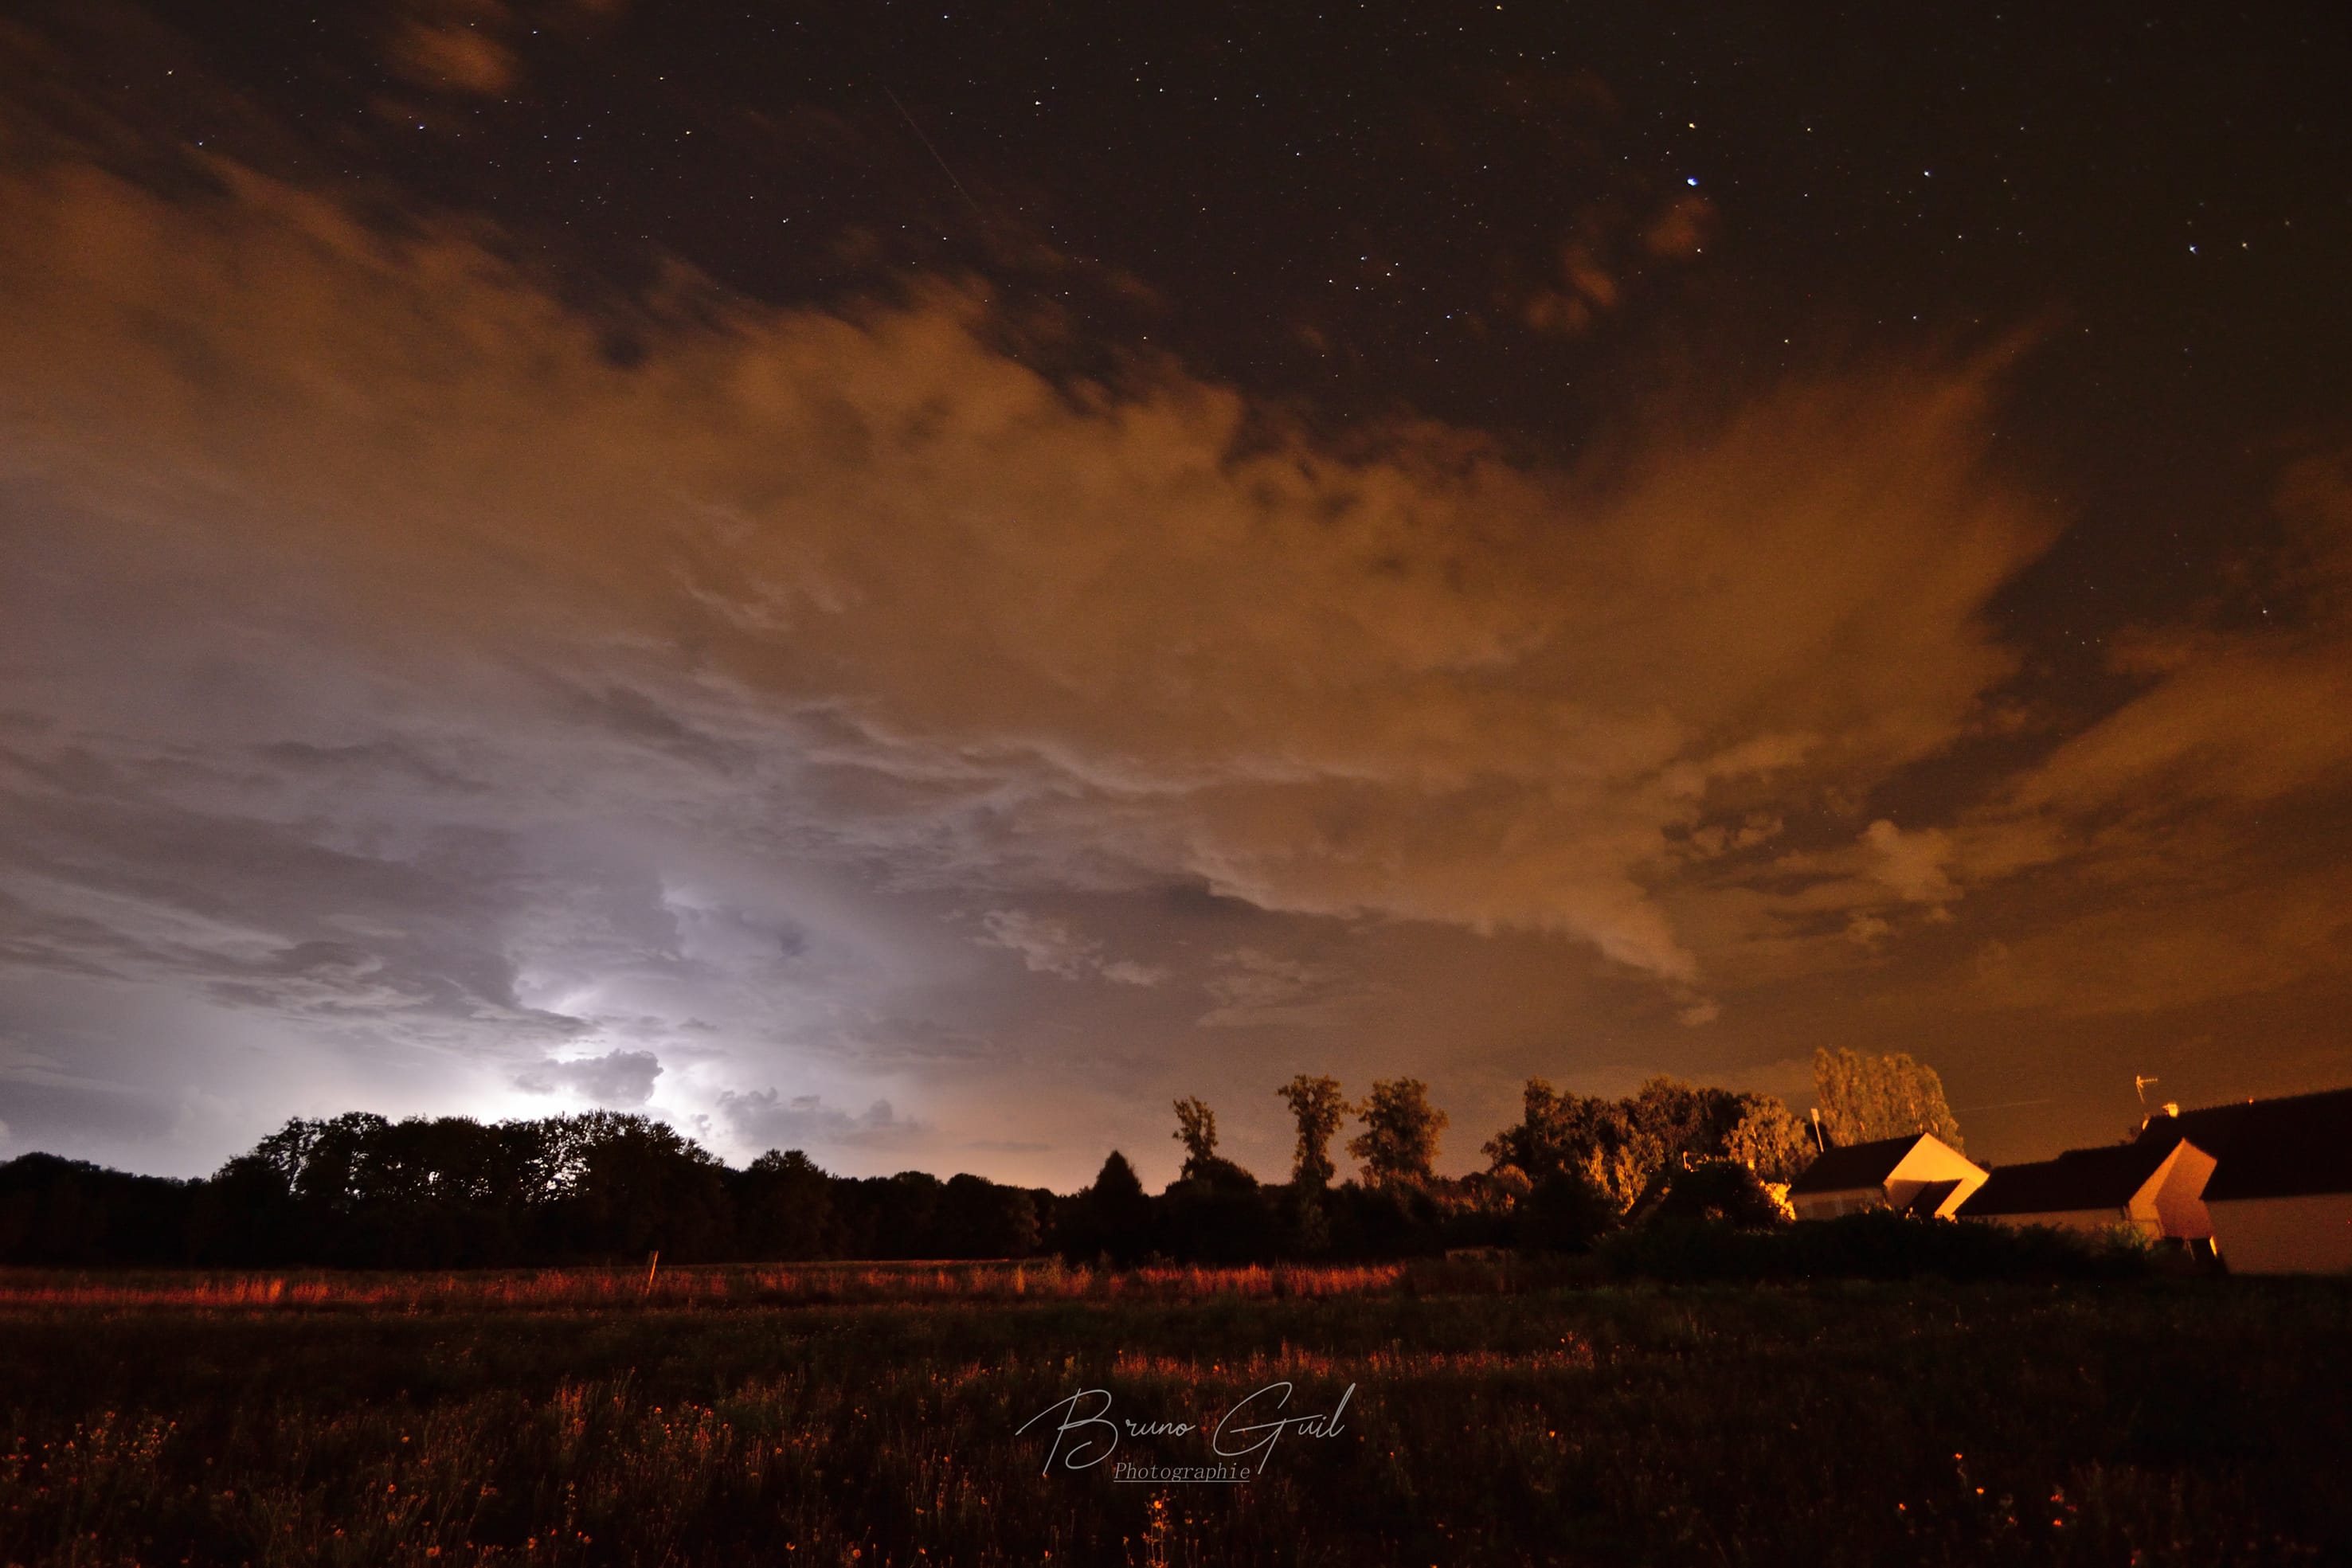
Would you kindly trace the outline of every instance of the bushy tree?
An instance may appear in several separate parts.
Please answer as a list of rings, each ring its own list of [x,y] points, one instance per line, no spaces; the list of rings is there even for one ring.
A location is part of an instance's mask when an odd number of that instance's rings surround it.
[[[1644,1082],[1633,1095],[1617,1101],[1559,1092],[1542,1079],[1530,1079],[1524,1089],[1522,1120],[1491,1138],[1484,1148],[1493,1172],[1517,1171],[1538,1191],[1553,1183],[1552,1203],[1574,1208],[1589,1193],[1598,1195],[1615,1217],[1627,1213],[1663,1171],[1699,1160],[1753,1160],[1760,1179],[1788,1180],[1807,1163],[1803,1127],[1774,1099],[1657,1077]]]
[[[1003,1258],[1026,1256],[1036,1248],[1040,1225],[1030,1195],[1023,1189],[1000,1185],[973,1175],[961,1173],[945,1183],[936,1214],[937,1255],[952,1258]]]
[[[561,1230],[573,1250],[635,1257],[655,1249],[682,1261],[724,1254],[730,1216],[722,1166],[716,1157],[665,1124],[645,1116],[598,1110],[552,1120],[568,1146],[563,1182],[554,1197]]]
[[[1825,1131],[1832,1143],[1846,1145],[1920,1133],[1931,1134],[1957,1150],[1964,1147],[1937,1071],[1903,1053],[1871,1055],[1846,1049],[1818,1048],[1814,1061],[1815,1086]]]
[[[835,1219],[833,1198],[834,1179],[801,1150],[770,1150],[759,1156],[734,1182],[740,1244],[750,1256],[765,1260],[803,1260],[826,1256],[835,1244]]]
[[[1787,1217],[1754,1172],[1742,1163],[1726,1159],[1697,1161],[1685,1169],[1676,1168],[1662,1172],[1654,1190],[1641,1206],[1640,1218],[1646,1222],[1709,1221],[1747,1228],[1767,1228],[1783,1222]]]
[[[1361,1113],[1366,1124],[1365,1131],[1348,1144],[1349,1154],[1362,1163],[1366,1182],[1374,1186],[1429,1181],[1441,1134],[1449,1118],[1429,1103],[1425,1082],[1414,1078],[1376,1082]]]
[[[1582,1169],[1563,1167],[1554,1170],[1534,1183],[1511,1217],[1512,1238],[1521,1246],[1568,1251],[1585,1251],[1616,1222],[1622,1211],[1613,1198],[1601,1189]]]
[[[1749,1094],[1742,1096],[1743,1115],[1727,1138],[1724,1154],[1754,1172],[1760,1180],[1769,1183],[1790,1183],[1809,1166],[1818,1152],[1805,1124],[1796,1118],[1776,1096]]]
[[[173,1264],[189,1261],[191,1222],[200,1191],[199,1184],[127,1173],[43,1153],[31,1153],[0,1164],[0,1260],[52,1264],[134,1263]]]

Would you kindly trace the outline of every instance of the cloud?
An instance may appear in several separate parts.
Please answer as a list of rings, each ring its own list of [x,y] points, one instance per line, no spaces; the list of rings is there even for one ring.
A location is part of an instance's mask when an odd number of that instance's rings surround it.
[[[927,1131],[921,1124],[899,1118],[887,1100],[876,1100],[862,1114],[850,1114],[811,1093],[786,1099],[773,1088],[756,1091],[722,1092],[718,1103],[718,1118],[739,1143],[758,1147],[804,1147],[811,1145],[888,1145],[908,1142]]]
[[[1857,946],[1873,949],[1894,934],[1893,925],[1881,915],[1864,911],[1857,911],[1849,917],[1845,929],[1845,938]]]
[[[1862,838],[1873,856],[1869,873],[1906,903],[1942,904],[1958,894],[1945,869],[1957,852],[1951,835],[1937,830],[1921,830],[1906,833],[1890,820],[1881,819],[1871,822]]]
[[[1976,476],[1984,368],[1791,385],[1716,431],[1662,434],[1650,455],[1601,476],[1516,466],[1469,433],[1403,426],[1373,455],[1338,455],[1295,434],[1245,453],[1246,405],[1232,391],[1150,366],[1121,389],[1055,385],[985,345],[985,307],[948,292],[851,319],[761,307],[680,283],[677,307],[632,322],[643,356],[614,364],[606,325],[560,303],[542,281],[426,218],[405,238],[369,233],[316,197],[223,165],[224,198],[175,204],[80,167],[13,175],[1,260],[19,287],[1,344],[18,476],[97,527],[193,530],[208,553],[299,561],[362,643],[444,642],[589,670],[632,663],[636,704],[548,714],[526,739],[590,721],[654,754],[623,773],[648,808],[716,770],[773,803],[805,848],[887,860],[904,880],[1010,887],[1131,887],[1192,879],[1268,910],[1551,930],[1672,982],[1695,981],[1700,966],[1647,887],[1715,789],[1756,779],[1864,785],[1950,742],[2011,660],[1979,622],[1984,598],[2039,548],[2047,528]],[[514,737],[469,737],[494,772],[544,768]]]
[[[411,5],[394,23],[386,46],[387,63],[399,74],[415,84],[436,89],[487,97],[505,96],[517,85],[520,72],[516,56],[501,36],[514,24],[510,11],[496,0],[434,0]]]
[[[1118,984],[1143,987],[1158,986],[1170,977],[1170,970],[1125,958],[1105,959],[1101,943],[1079,936],[1064,920],[1001,909],[986,911],[981,917],[986,934],[976,939],[981,945],[1016,952],[1029,970],[1075,980],[1097,976]]]
[[[1202,987],[1216,1005],[1196,1020],[1199,1026],[1214,1028],[1269,1026],[1319,1027],[1343,1023],[1353,1010],[1378,993],[1380,987],[1363,982],[1345,967],[1301,960],[1252,947],[1241,947],[1219,955],[1218,967]]]
[[[1672,199],[1657,213],[1643,234],[1643,246],[1651,256],[1661,258],[1683,258],[1699,252],[1716,214],[1713,202],[1696,193],[1688,193]]]
[[[413,86],[438,93],[485,98],[506,98],[521,87],[524,72],[519,49],[525,37],[546,33],[583,39],[606,32],[626,14],[626,0],[396,0],[383,32],[384,58],[392,72]],[[396,112],[398,106],[385,102],[378,107]]]
[[[514,1075],[517,1086],[531,1093],[545,1094],[568,1092],[598,1105],[644,1105],[651,1100],[655,1080],[664,1072],[659,1060],[652,1051],[615,1050],[600,1056],[559,1060],[551,1058]]]

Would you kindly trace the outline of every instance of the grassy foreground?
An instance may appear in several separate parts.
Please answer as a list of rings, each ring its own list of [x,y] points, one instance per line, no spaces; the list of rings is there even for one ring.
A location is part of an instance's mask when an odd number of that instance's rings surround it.
[[[1513,1265],[1173,1271],[1108,1277],[1045,1264],[682,1270],[646,1295],[641,1276],[574,1273],[436,1276],[0,1276],[0,1560],[15,1563],[2197,1563],[2352,1560],[2352,1282],[2162,1280],[2099,1285],[1851,1284],[1667,1289],[1579,1283]],[[1115,1418],[1212,1425],[1234,1401],[1279,1378],[1298,1385],[1285,1415],[1328,1411],[1356,1385],[1336,1435],[1285,1434],[1248,1485],[1118,1484],[1114,1462],[1213,1463],[1205,1433],[1127,1437],[1102,1466],[1043,1474],[1054,1416],[1017,1436],[1022,1422],[1087,1387],[1110,1390]]]

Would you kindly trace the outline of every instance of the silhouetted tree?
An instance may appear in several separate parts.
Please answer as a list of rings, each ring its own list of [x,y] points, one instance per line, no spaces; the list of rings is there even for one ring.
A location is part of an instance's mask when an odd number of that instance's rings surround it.
[[[1802,1163],[1804,1130],[1775,1100],[1655,1079],[1622,1102],[1559,1092],[1539,1079],[1527,1083],[1522,1120],[1487,1141],[1488,1174],[1450,1182],[1432,1174],[1444,1117],[1417,1079],[1375,1083],[1349,1152],[1363,1162],[1365,1181],[1335,1187],[1328,1146],[1350,1110],[1336,1079],[1301,1074],[1279,1090],[1298,1124],[1293,1181],[1270,1187],[1218,1154],[1214,1113],[1197,1096],[1175,1102],[1183,1171],[1157,1199],[1148,1197],[1126,1158],[1114,1151],[1091,1186],[1070,1197],[915,1171],[875,1178],[832,1177],[799,1151],[771,1151],[736,1171],[664,1123],[608,1110],[486,1124],[463,1117],[388,1119],[365,1113],[289,1121],[202,1183],[171,1183],[36,1154],[0,1166],[0,1261],[316,1263],[360,1267],[467,1267],[663,1254],[666,1260],[839,1257],[1021,1257],[1047,1247],[1071,1257],[1131,1262],[1152,1253],[1231,1263],[1285,1256],[1391,1256],[1513,1239],[1532,1246],[1583,1247],[1646,1190],[1664,1204],[1693,1163],[1730,1157],[1775,1180]]]
[[[1215,1157],[1217,1134],[1214,1113],[1198,1097],[1186,1097],[1173,1102],[1179,1125],[1173,1136],[1185,1147],[1186,1155],[1181,1173],[1189,1178],[1206,1162]]]
[[[1512,1217],[1512,1238],[1523,1246],[1567,1251],[1585,1251],[1618,1220],[1621,1212],[1613,1199],[1599,1188],[1581,1167],[1555,1168],[1535,1183]]]
[[[723,1169],[716,1158],[665,1124],[646,1117],[599,1110],[557,1119],[564,1148],[561,1184],[553,1199],[561,1233],[574,1250],[634,1257],[656,1249],[682,1261],[722,1254],[730,1237]]]
[[[938,1256],[954,1258],[1001,1258],[1026,1256],[1035,1249],[1039,1234],[1039,1224],[1030,1196],[1023,1189],[1001,1186],[973,1175],[959,1174],[944,1184],[937,1211]]]
[[[1292,1181],[1296,1186],[1327,1187],[1336,1173],[1328,1153],[1328,1146],[1349,1110],[1336,1079],[1301,1073],[1276,1092],[1289,1105],[1297,1127]]]
[[[1179,1181],[1221,1187],[1255,1188],[1256,1180],[1249,1172],[1216,1154],[1217,1134],[1214,1113],[1202,1100],[1194,1097],[1178,1100],[1173,1104],[1180,1124],[1173,1136],[1186,1147],[1186,1156],[1180,1173]]]
[[[0,1261],[75,1265],[108,1263],[174,1264],[188,1261],[190,1227],[198,1184],[121,1172],[44,1153],[32,1153],[0,1165]]]
[[[1176,1259],[1216,1262],[1239,1262],[1266,1258],[1280,1250],[1281,1225],[1277,1210],[1249,1172],[1215,1153],[1217,1134],[1213,1113],[1197,1097],[1175,1102],[1179,1127],[1175,1135],[1188,1151],[1181,1174],[1156,1202],[1156,1236],[1159,1248]]]
[[[1767,1192],[1756,1173],[1738,1162],[1727,1159],[1696,1162],[1687,1169],[1676,1167],[1659,1171],[1651,1189],[1636,1207],[1635,1218],[1644,1223],[1707,1221],[1747,1228],[1768,1228],[1783,1222],[1788,1218]]]
[[[1116,1149],[1107,1158],[1093,1184],[1071,1201],[1063,1232],[1065,1255],[1084,1259],[1102,1255],[1122,1263],[1134,1262],[1150,1249],[1152,1242],[1151,1205],[1129,1161]]]
[[[768,1151],[755,1159],[735,1182],[736,1218],[740,1245],[751,1257],[796,1260],[826,1256],[835,1246],[836,1227],[833,1198],[834,1180],[801,1150]]]
[[[941,1248],[936,1223],[944,1186],[937,1176],[923,1172],[907,1171],[884,1178],[866,1178],[839,1182],[835,1188],[835,1202],[845,1217],[845,1243],[849,1256],[896,1259],[940,1256]]]
[[[1428,1103],[1425,1082],[1413,1078],[1376,1082],[1361,1113],[1367,1128],[1347,1145],[1349,1153],[1362,1163],[1366,1182],[1375,1186],[1428,1181],[1433,1174],[1433,1166],[1441,1133],[1449,1118]]]

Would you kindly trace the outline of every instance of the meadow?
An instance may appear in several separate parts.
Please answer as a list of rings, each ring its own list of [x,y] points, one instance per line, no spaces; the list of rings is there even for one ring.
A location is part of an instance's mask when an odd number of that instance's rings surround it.
[[[659,1271],[580,1270],[435,1274],[0,1272],[0,1559],[12,1563],[2199,1563],[2352,1561],[2352,1281],[2152,1278],[2115,1281],[1668,1286],[1609,1282],[1583,1262],[1505,1260],[1314,1268],[1100,1270],[1047,1263],[741,1266]],[[1285,1432],[1245,1485],[1120,1483],[1116,1462],[1214,1463],[1205,1432],[1124,1437],[1110,1460],[1044,1473],[1055,1418],[1017,1428],[1084,1388],[1108,1390],[1115,1418],[1209,1426],[1244,1396],[1281,1379],[1297,1385],[1285,1415],[1330,1411],[1353,1385],[1336,1433]]]

